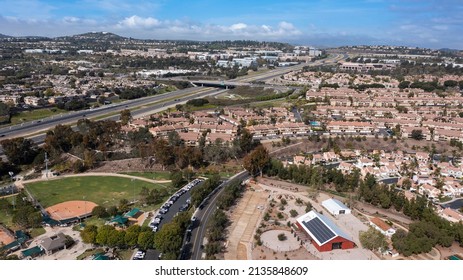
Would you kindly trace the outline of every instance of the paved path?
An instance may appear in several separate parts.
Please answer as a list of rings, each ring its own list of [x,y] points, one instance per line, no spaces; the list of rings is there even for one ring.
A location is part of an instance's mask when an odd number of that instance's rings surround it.
[[[47,180],[51,181],[52,180],[58,180],[62,178],[78,177],[93,176],[106,176],[119,177],[139,180],[151,183],[169,183],[172,181],[170,180],[154,180],[142,177],[135,176],[124,174],[115,173],[97,172],[89,172],[87,173],[73,174],[58,176],[51,178],[45,179],[47,178],[41,178],[23,181],[18,181],[16,182],[18,187],[24,187],[24,184],[35,182],[43,181]]]

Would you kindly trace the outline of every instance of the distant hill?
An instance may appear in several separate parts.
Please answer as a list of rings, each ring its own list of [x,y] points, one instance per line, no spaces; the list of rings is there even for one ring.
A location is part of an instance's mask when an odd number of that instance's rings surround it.
[[[4,35],[5,34],[0,34],[0,39],[7,38],[12,38],[12,36]]]
[[[76,35],[59,37],[55,38],[59,40],[62,39],[67,40],[65,39],[83,40],[87,40],[94,41],[92,40],[99,41],[109,41],[107,40],[114,41],[121,41],[128,40],[128,38],[123,37],[113,33],[107,32],[87,32],[89,33],[78,34]]]
[[[439,51],[444,52],[452,53],[456,53],[460,52],[460,50],[454,49],[445,48],[441,48],[440,50],[439,48]]]

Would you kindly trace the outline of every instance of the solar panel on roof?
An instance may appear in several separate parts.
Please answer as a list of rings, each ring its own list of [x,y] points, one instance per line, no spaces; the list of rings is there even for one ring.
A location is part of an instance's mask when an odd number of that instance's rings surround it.
[[[304,221],[302,222],[307,228],[315,237],[319,242],[321,244],[322,244],[329,240],[333,238],[336,234],[331,230],[317,217],[316,217],[311,220],[307,222]]]

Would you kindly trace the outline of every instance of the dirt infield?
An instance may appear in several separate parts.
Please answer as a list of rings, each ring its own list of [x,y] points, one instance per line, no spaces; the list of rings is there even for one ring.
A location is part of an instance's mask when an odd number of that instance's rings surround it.
[[[4,231],[0,228],[0,244],[6,245],[14,241],[15,240],[14,237]]]
[[[93,208],[98,205],[94,203],[89,201],[69,201],[57,204],[56,204],[45,209],[47,211],[51,218],[57,221],[61,221],[69,219],[87,216],[92,212]]]

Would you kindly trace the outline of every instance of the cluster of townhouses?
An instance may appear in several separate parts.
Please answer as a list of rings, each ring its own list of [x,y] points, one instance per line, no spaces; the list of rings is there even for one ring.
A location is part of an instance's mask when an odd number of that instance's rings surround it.
[[[310,126],[296,121],[294,114],[285,108],[277,107],[257,111],[248,108],[234,107],[225,107],[221,113],[215,111],[209,112],[199,111],[187,114],[180,112],[158,113],[147,118],[134,120],[123,129],[127,131],[135,130],[141,127],[148,127],[153,136],[167,138],[170,133],[176,131],[187,146],[198,146],[201,138],[204,134],[206,144],[211,143],[216,143],[219,138],[224,143],[230,143],[236,138],[238,130],[238,126],[245,126],[253,136],[254,140],[268,139],[295,136],[304,136],[310,134]]]
[[[109,78],[95,76],[95,77],[88,76],[81,78],[76,76],[60,75],[43,75],[34,79],[40,80],[40,85],[30,87],[18,84],[5,84],[0,91],[0,101],[15,106],[41,107],[51,104],[55,104],[75,100],[95,100],[101,96],[105,96],[105,100],[111,101],[119,98],[117,94],[112,90],[115,88],[128,88],[153,87],[153,81],[140,79],[131,79],[126,76],[116,76]],[[105,73],[106,76],[111,75],[110,73]]]
[[[292,159],[284,161],[284,165],[328,165],[333,166],[345,174],[352,173],[355,169],[359,170],[360,174],[363,178],[368,174],[374,175],[378,181],[383,181],[385,182],[394,178],[398,186],[402,187],[405,197],[410,200],[414,198],[418,195],[424,196],[432,202],[437,203],[443,198],[447,197],[452,199],[456,198],[463,197],[463,186],[460,179],[463,178],[463,165],[455,165],[450,162],[441,162],[432,159],[429,153],[424,152],[406,153],[399,151],[386,152],[385,150],[375,151],[368,156],[358,150],[343,150],[338,154],[331,152],[327,152],[304,155],[296,155]],[[437,207],[436,211],[445,218],[452,221],[463,221],[463,215],[459,212],[450,208],[441,208]],[[409,178],[408,174],[415,174]]]
[[[288,83],[306,84],[311,87],[306,94],[306,99],[317,106],[312,112],[314,119],[324,124],[325,135],[391,136],[394,129],[394,135],[399,138],[413,138],[413,130],[419,130],[423,139],[430,141],[448,141],[452,140],[463,141],[463,118],[459,115],[462,113],[463,97],[459,89],[455,88],[445,92],[437,91],[428,92],[418,88],[412,88],[400,89],[398,81],[386,76],[373,76],[365,74],[358,74],[310,72],[294,72],[284,75],[283,79]],[[461,81],[461,77],[448,75],[439,78],[428,75],[421,75],[418,80],[425,82],[436,81],[442,84],[447,80]],[[359,85],[380,84],[385,88],[367,88],[363,90],[354,89]],[[406,80],[416,81],[417,77],[405,77]],[[324,87],[324,85],[331,85],[335,84],[340,87]]]

